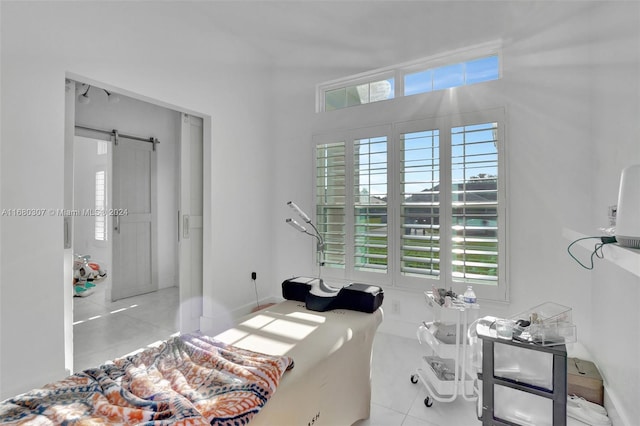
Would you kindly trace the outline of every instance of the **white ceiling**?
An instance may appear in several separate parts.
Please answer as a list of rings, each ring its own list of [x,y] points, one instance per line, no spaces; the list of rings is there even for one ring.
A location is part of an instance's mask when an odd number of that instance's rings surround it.
[[[356,73],[384,67],[484,42],[500,39],[525,27],[524,34],[533,34],[536,26],[561,22],[566,18],[561,5],[574,5],[591,3],[576,1],[496,1],[484,0],[456,1],[415,0],[411,1],[343,0],[252,0],[222,1],[218,0],[116,1],[50,1],[40,2],[2,2],[3,9],[30,14],[34,19],[14,31],[38,40],[31,55],[45,57],[56,50],[47,34],[65,27],[75,35],[67,42],[85,57],[121,56],[128,50],[135,59],[159,66],[168,58],[175,62],[186,58],[193,64],[258,65],[270,62],[278,67],[342,69]],[[3,24],[12,25],[8,19]],[[54,14],[56,19],[47,19]]]
[[[191,25],[197,27],[200,34],[210,34],[212,46],[216,44],[216,35],[222,33],[235,42],[241,41],[272,60],[280,66],[357,66],[367,70],[406,61],[500,37],[509,21],[505,18],[510,12],[509,2],[461,1],[422,1],[211,1],[187,3],[192,16]],[[476,21],[480,15],[483,22]]]
[[[321,71],[324,81],[372,70],[486,42],[512,37],[522,40],[547,24],[560,28],[583,5],[593,3],[585,1],[493,1],[489,0],[451,1],[419,0],[409,1],[345,0],[287,1],[277,0],[191,1],[183,0],[149,1],[130,0],[15,2],[1,1],[4,33],[23,38],[28,51],[18,42],[8,44],[15,52],[7,51],[3,42],[3,54],[16,57],[31,56],[41,58],[43,62],[66,60],[60,56],[59,38],[48,36],[55,31],[64,34],[67,51],[89,62],[104,62],[106,67],[118,67],[119,62],[143,64],[151,72],[162,72],[168,62],[182,62],[201,72],[215,72],[223,66],[241,72],[245,67],[272,65],[275,72],[292,71],[283,77],[303,75],[310,69]],[[29,16],[16,24],[5,16]]]

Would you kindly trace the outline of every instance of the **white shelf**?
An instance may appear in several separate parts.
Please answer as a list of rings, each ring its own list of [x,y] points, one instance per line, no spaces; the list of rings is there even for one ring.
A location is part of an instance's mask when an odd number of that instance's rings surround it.
[[[456,357],[459,349],[458,345],[441,342],[433,333],[434,323],[430,322],[426,323],[426,327],[420,327],[418,331],[418,336],[419,342],[428,345],[439,357],[452,359]]]
[[[639,277],[640,277],[640,249],[633,249],[619,246],[618,244],[608,244],[603,247],[604,259],[609,261]],[[563,230],[563,236],[570,241],[574,241],[589,236],[572,230],[565,228]],[[589,239],[587,240],[580,241],[576,244],[592,252],[597,241],[594,239]],[[598,235],[594,233],[593,236]]]

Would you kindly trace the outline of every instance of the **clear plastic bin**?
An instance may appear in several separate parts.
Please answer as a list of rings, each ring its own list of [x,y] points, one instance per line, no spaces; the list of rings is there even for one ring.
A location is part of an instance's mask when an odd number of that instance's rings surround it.
[[[494,373],[495,377],[500,377],[551,391],[553,391],[553,355],[549,353],[536,351],[532,351],[528,348],[502,344],[496,344],[494,347]],[[481,353],[477,353],[479,359],[474,362],[473,367],[478,373],[483,374],[482,367]]]
[[[577,331],[576,327],[572,322],[572,308],[552,302],[547,302],[529,309],[510,318],[516,321],[520,320],[529,321],[531,325],[525,326],[516,325],[514,329],[514,338],[517,340],[529,341],[544,346],[550,346],[575,342],[577,341]]]
[[[575,325],[570,323],[556,323],[554,324],[549,324],[533,325],[531,331],[532,341],[543,346],[549,346],[577,342],[577,329]]]
[[[519,425],[528,426],[552,426],[553,422],[553,400],[507,387],[495,384],[494,387],[494,416],[500,419],[509,421]]]
[[[518,314],[511,318],[515,320],[520,319],[528,320],[532,323],[550,324],[555,323],[572,323],[572,308],[552,302],[546,302],[536,306]]]
[[[465,373],[464,380],[459,381],[457,385],[461,388],[456,392],[456,383],[454,380],[456,366],[454,360],[441,358],[434,356],[422,356],[422,370],[425,374],[425,378],[439,395],[454,395],[462,391],[468,395],[473,393],[473,379],[469,375]],[[459,370],[457,374],[462,374]]]
[[[535,351],[525,348],[510,345],[496,344],[494,347],[494,376],[512,380],[552,391],[553,389],[553,355],[550,353]]]

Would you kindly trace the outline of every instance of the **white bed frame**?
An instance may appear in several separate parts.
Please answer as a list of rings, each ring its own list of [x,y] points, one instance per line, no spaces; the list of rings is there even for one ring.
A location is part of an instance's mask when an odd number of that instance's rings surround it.
[[[285,301],[242,318],[237,325],[214,337],[219,340],[239,347],[268,354],[292,356],[295,367],[285,373],[275,394],[251,422],[251,426],[330,426],[351,425],[361,419],[369,418],[371,398],[371,361],[373,340],[377,329],[383,318],[382,308],[371,314],[341,309],[324,312],[307,311],[303,303],[295,301]]]

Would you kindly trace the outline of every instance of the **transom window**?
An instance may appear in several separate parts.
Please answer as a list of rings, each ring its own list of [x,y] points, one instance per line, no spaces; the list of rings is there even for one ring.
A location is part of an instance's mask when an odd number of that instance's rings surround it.
[[[406,96],[472,84],[494,80],[499,78],[499,58],[496,54],[488,57],[443,66],[405,74],[404,77],[404,95]]]
[[[324,91],[324,110],[329,111],[359,105],[395,98],[394,82],[394,78],[390,78],[383,80],[373,81],[357,84],[353,84]]]
[[[445,56],[436,56],[422,59],[319,85],[317,93],[318,103],[318,111],[330,111],[392,99],[399,97],[414,95],[500,79],[500,56],[497,50],[497,43],[470,48],[459,52],[450,52]]]

